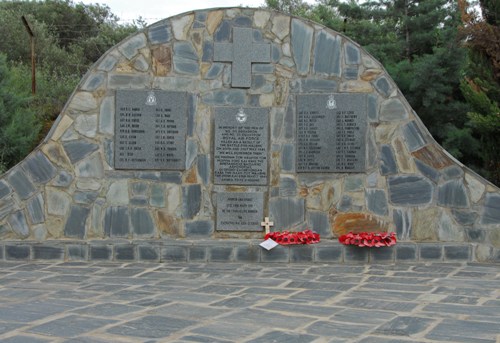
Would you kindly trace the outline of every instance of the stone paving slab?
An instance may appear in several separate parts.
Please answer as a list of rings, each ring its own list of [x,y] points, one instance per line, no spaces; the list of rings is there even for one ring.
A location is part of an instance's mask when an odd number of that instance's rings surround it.
[[[134,342],[253,342],[315,342],[391,343],[418,342],[500,342],[500,264],[456,263],[368,264],[364,265],[326,264],[187,263],[149,263],[0,261],[0,342],[36,342],[73,343]]]

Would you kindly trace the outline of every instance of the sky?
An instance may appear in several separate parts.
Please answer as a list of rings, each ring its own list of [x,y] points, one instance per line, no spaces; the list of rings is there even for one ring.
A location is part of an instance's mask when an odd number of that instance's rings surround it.
[[[97,3],[106,5],[111,8],[111,11],[120,18],[122,22],[130,22],[140,16],[149,24],[172,16],[178,14],[198,9],[221,7],[236,7],[240,6],[247,7],[259,7],[265,4],[265,0],[161,0],[80,0],[74,2],[82,2],[85,4],[90,4]]]

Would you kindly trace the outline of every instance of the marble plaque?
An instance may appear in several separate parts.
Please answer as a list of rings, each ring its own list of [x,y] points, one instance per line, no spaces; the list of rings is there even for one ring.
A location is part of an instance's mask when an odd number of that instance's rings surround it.
[[[131,90],[116,90],[115,120],[115,139],[114,143],[115,169],[130,169],[185,170],[187,118],[187,92]]]
[[[357,93],[339,93],[341,94],[311,95],[297,95],[296,117],[297,121],[297,172],[365,172],[367,121],[367,95]]]
[[[266,185],[268,172],[268,142],[269,138],[268,117],[268,109],[262,108],[239,108],[229,107],[227,108],[217,108],[215,114],[214,173],[214,184],[221,184],[252,185]]]
[[[263,206],[264,196],[262,192],[250,192],[246,193],[217,193],[217,217],[216,228],[220,231],[262,231],[263,229],[260,224],[263,217]]]

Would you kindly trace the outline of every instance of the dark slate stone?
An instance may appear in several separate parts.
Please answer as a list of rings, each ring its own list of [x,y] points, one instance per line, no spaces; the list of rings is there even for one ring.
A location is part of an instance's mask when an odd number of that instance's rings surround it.
[[[252,64],[252,73],[259,74],[273,74],[275,69],[274,65],[270,64],[264,64],[254,63],[256,64]]]
[[[411,236],[411,212],[406,210],[400,209],[393,209],[393,219],[396,229],[397,239],[401,241],[405,241],[410,240]]]
[[[417,124],[415,121],[412,121],[403,126],[403,134],[410,152],[416,151],[422,147],[426,144],[424,137]]]
[[[291,93],[331,93],[336,91],[338,85],[335,80],[313,79],[301,79],[291,83]]]
[[[415,162],[418,170],[425,176],[436,183],[439,181],[441,175],[437,170],[432,167],[431,167],[417,159],[414,159]]]
[[[207,12],[203,11],[200,11],[195,13],[195,20],[201,23],[204,23],[206,20],[208,15]]]
[[[379,334],[392,336],[404,336],[409,337],[417,334],[426,330],[431,324],[435,323],[435,320],[430,318],[423,318],[412,316],[399,316],[377,328],[374,333]]]
[[[152,245],[139,245],[138,248],[138,259],[141,261],[158,261],[160,260],[160,256],[159,251],[160,251],[159,247]]]
[[[130,232],[130,218],[129,211],[127,207],[108,207],[105,212],[104,221],[104,229],[106,237],[127,237]]]
[[[73,200],[75,203],[84,204],[92,204],[97,198],[99,194],[98,192],[88,191],[76,191],[73,196]]]
[[[261,249],[259,246],[249,245],[246,245],[242,246],[236,246],[235,249],[235,262],[242,263],[250,263],[259,262],[260,260],[260,253]]]
[[[6,245],[5,248],[5,258],[8,260],[29,260],[30,258],[30,246],[26,245]]]
[[[189,247],[189,262],[207,262],[208,258],[207,251],[207,247],[201,246],[193,246]]]
[[[180,172],[160,172],[159,181],[167,183],[180,184],[181,184],[182,178],[182,176]]]
[[[337,246],[316,246],[316,262],[342,262],[342,257],[343,259],[342,252],[344,247],[339,245]]]
[[[0,220],[4,219],[7,216],[15,209],[15,203],[12,197],[8,199],[5,199],[5,201],[0,201]]]
[[[369,250],[364,248],[361,248],[353,246],[345,246],[344,255],[344,261],[347,262],[359,262],[366,263],[368,262],[369,254]]]
[[[248,17],[244,16],[239,16],[235,18],[234,17],[232,24],[233,22],[233,26],[242,27],[252,27],[252,19]]]
[[[454,245],[452,246],[444,246],[444,252],[445,260],[451,260],[470,261],[471,259],[471,246],[469,245]]]
[[[94,91],[95,90],[100,86],[101,86],[104,81],[106,77],[104,73],[93,73],[89,75],[89,76],[81,87],[82,90],[90,91]]]
[[[185,225],[185,233],[186,237],[191,237],[195,236],[198,237],[200,236],[210,238],[214,231],[213,223],[212,221],[208,221],[200,220],[201,221],[187,222]]]
[[[33,259],[52,260],[60,260],[64,259],[64,247],[54,246],[34,245],[33,248]]]
[[[391,92],[391,88],[390,84],[388,80],[385,76],[382,76],[377,79],[374,84],[376,86],[375,87],[380,94],[387,98],[390,94]]]
[[[131,199],[130,200],[130,204],[133,206],[147,206],[149,202],[149,198],[147,197],[135,197]]]
[[[204,103],[211,105],[229,105],[240,106],[245,104],[246,94],[243,90],[239,89],[229,89],[225,90],[217,90],[212,92],[208,92],[207,94],[202,97]]]
[[[38,224],[44,222],[45,218],[44,211],[44,200],[42,194],[38,194],[38,195],[30,199],[27,203],[27,210],[32,224]]]
[[[367,209],[372,212],[378,215],[383,216],[387,215],[388,211],[388,206],[386,194],[384,190],[378,189],[367,189],[365,192],[366,197]]]
[[[149,28],[148,32],[148,36],[151,43],[154,44],[158,44],[165,43],[170,41],[172,37],[172,35],[169,28],[168,23],[163,22],[163,23],[154,26]]]
[[[279,195],[283,197],[292,197],[296,195],[297,193],[297,184],[294,178],[290,177],[281,177],[280,180],[280,191]]]
[[[295,136],[295,108],[293,98],[291,97],[289,101],[284,119],[284,135],[285,139],[293,139]]]
[[[298,74],[304,75],[308,73],[309,69],[311,54],[311,50],[313,38],[313,28],[307,25],[301,20],[296,19],[292,19],[291,28],[291,40],[292,52]],[[332,49],[330,47],[323,49],[329,51]],[[324,68],[328,67],[334,67],[327,64]],[[327,62],[330,58],[329,56],[326,58]]]
[[[10,231],[11,233],[11,231],[8,225],[7,224],[3,225],[5,224],[0,224],[0,238],[5,235],[9,233]],[[0,260],[2,259],[0,256]],[[1,244],[0,247],[2,247]]]
[[[469,201],[466,189],[463,180],[452,180],[438,187],[438,205],[442,206],[458,208],[469,208]]]
[[[155,228],[153,220],[151,215],[146,208],[132,208],[131,211],[131,217],[130,215],[131,221],[132,231],[134,235],[146,235],[151,236],[155,233]]]
[[[64,150],[72,163],[74,164],[79,161],[83,159],[99,148],[97,144],[90,143],[82,140],[77,140],[79,141],[74,141],[63,143]]]
[[[71,207],[70,214],[65,224],[64,233],[66,237],[73,237],[81,239],[85,238],[86,230],[86,222],[88,218],[90,213],[90,209],[79,205],[72,205]]]
[[[359,48],[348,42],[345,46],[345,50],[346,64],[352,65],[355,64],[361,64],[361,56]]]
[[[357,80],[358,78],[358,68],[345,68],[343,72],[344,78],[348,80]]]
[[[254,107],[259,107],[260,105],[260,95],[256,94],[252,94],[250,95],[249,106]]]
[[[91,245],[90,248],[90,260],[111,260],[112,258],[112,246],[102,245]]]
[[[327,213],[316,211],[308,211],[307,216],[308,227],[312,230],[320,234],[321,238],[324,239],[331,238],[332,236],[331,225],[330,227],[329,217]]]
[[[175,71],[182,74],[197,75],[199,72],[199,66],[198,57],[196,51],[191,43],[186,41],[174,43],[174,52],[173,63]]]
[[[399,243],[395,246],[396,248],[396,258],[395,256],[396,261],[416,261],[417,259],[417,248],[415,244],[403,244]]]
[[[221,63],[213,63],[210,68],[207,72],[205,76],[205,79],[212,80],[218,78],[221,74],[224,68],[224,65]]]
[[[397,174],[397,166],[393,151],[390,145],[382,145],[380,151],[380,165],[381,175],[390,175]]]
[[[23,211],[17,211],[10,215],[8,222],[10,225],[13,231],[20,237],[25,238],[29,236],[30,232],[30,230],[27,222],[26,217]]]
[[[500,224],[500,194],[491,193],[487,193],[486,195],[484,207],[481,219],[481,224]]]
[[[148,190],[149,188],[147,183],[145,182],[133,182],[131,186],[132,194],[135,196],[139,195],[141,196],[145,196],[148,194]]]
[[[287,172],[294,172],[295,170],[295,145],[293,144],[284,144],[282,153],[281,158],[281,167],[282,171]]]
[[[406,206],[414,206],[423,205],[431,203],[433,197],[434,187],[432,183],[423,177],[416,175],[406,175],[404,176],[390,176],[388,180],[389,196],[390,202],[395,205]]]
[[[73,176],[66,171],[62,170],[63,171],[60,171],[51,184],[57,187],[68,187],[71,183],[73,180]]]
[[[224,19],[215,32],[214,35],[214,41],[217,42],[226,42],[230,41],[232,32],[230,22]]]
[[[321,30],[316,36],[315,52],[314,54],[315,58],[314,62],[313,71],[317,73],[325,74],[331,76],[331,75],[340,76],[340,53],[341,51],[340,46],[341,40],[339,36],[336,37]],[[305,53],[309,54],[309,49]]]
[[[422,260],[438,260],[438,261],[442,260],[443,254],[443,248],[441,244],[422,244],[419,246],[420,254],[419,258]]]
[[[232,258],[233,249],[232,246],[212,246],[214,247],[210,247],[210,255],[209,260],[213,262],[231,262]]]
[[[104,142],[104,156],[107,164],[110,166],[114,165],[114,141],[109,139],[106,139]]]
[[[271,199],[269,203],[269,210],[271,219],[274,221],[275,227],[278,230],[286,230],[290,229],[294,225],[300,223],[304,221],[305,211],[305,199],[285,198],[278,198],[276,199]]]
[[[289,246],[288,246],[279,245],[274,248],[268,251],[269,250],[263,249],[261,251],[261,262],[284,262],[288,263],[289,261]]]
[[[77,245],[68,245],[67,247],[68,259],[71,260],[82,260],[86,261],[88,258],[88,245],[79,244]]]
[[[263,41],[262,31],[261,33],[261,31],[257,29],[253,29],[253,38],[254,42],[259,42]]]
[[[120,261],[132,261],[136,259],[136,257],[135,246],[131,244],[126,244],[128,245],[116,245],[114,248],[115,256],[115,260]]]
[[[214,51],[213,42],[208,41],[204,41],[203,45],[203,49],[202,62],[211,62],[213,61],[213,57]]]
[[[280,46],[276,44],[272,44],[271,49],[271,59],[272,63],[278,63],[281,58],[281,50]]]
[[[33,195],[35,191],[35,188],[33,184],[30,180],[20,168],[15,168],[9,175],[7,178],[8,182],[17,194],[22,200],[25,200]]]
[[[372,94],[371,93],[368,97],[368,111],[367,116],[369,121],[372,122],[378,122],[378,99],[376,95]]]
[[[465,231],[468,240],[466,241],[477,243],[485,243],[486,241],[486,231],[484,230],[479,229],[475,228],[466,228]]]
[[[171,245],[173,246],[168,245],[168,246],[163,247],[161,251],[161,261],[163,262],[167,261],[172,262],[185,262],[187,261],[188,251],[188,247],[186,246],[179,246]]]
[[[208,184],[210,180],[211,170],[210,158],[209,155],[198,155],[197,162],[197,167],[198,173],[204,185]]]
[[[450,180],[458,178],[462,178],[464,175],[463,169],[457,166],[452,166],[442,170],[442,173],[444,180]]]
[[[10,188],[6,182],[2,180],[0,180],[0,200],[4,198],[11,193],[11,189]]]
[[[465,226],[474,224],[476,220],[477,216],[478,215],[474,212],[467,210],[462,210],[452,209],[452,213],[455,220],[461,225],[465,225]]]
[[[182,197],[183,201],[182,212],[183,218],[190,219],[197,215],[201,208],[201,185],[189,185],[182,187]]]
[[[41,183],[46,183],[53,178],[56,174],[57,170],[48,159],[45,155],[40,152],[36,152],[36,153],[28,157],[23,164],[23,169],[28,172],[34,182]]]
[[[313,262],[314,260],[314,246],[308,245],[292,245],[289,250],[290,256],[290,262],[295,263],[302,263]]]
[[[262,75],[253,75],[252,78],[252,83],[251,88],[255,90],[256,89],[258,89],[262,87],[266,84],[266,80],[264,76]]]
[[[371,263],[386,262],[394,262],[395,256],[395,247],[391,246],[392,247],[387,247],[373,248],[369,249],[369,253],[370,255],[369,259]]]
[[[347,212],[351,209],[352,205],[352,199],[350,196],[346,195],[344,195],[337,206],[337,209],[342,212]]]

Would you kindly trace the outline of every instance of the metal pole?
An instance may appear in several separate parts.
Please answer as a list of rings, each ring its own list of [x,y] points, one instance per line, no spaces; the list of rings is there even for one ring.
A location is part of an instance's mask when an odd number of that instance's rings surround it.
[[[31,49],[31,53],[32,75],[32,94],[35,95],[36,93],[36,74],[35,70],[36,70],[35,48],[35,38],[32,30],[25,16],[22,16],[21,18],[26,29],[30,37]]]

